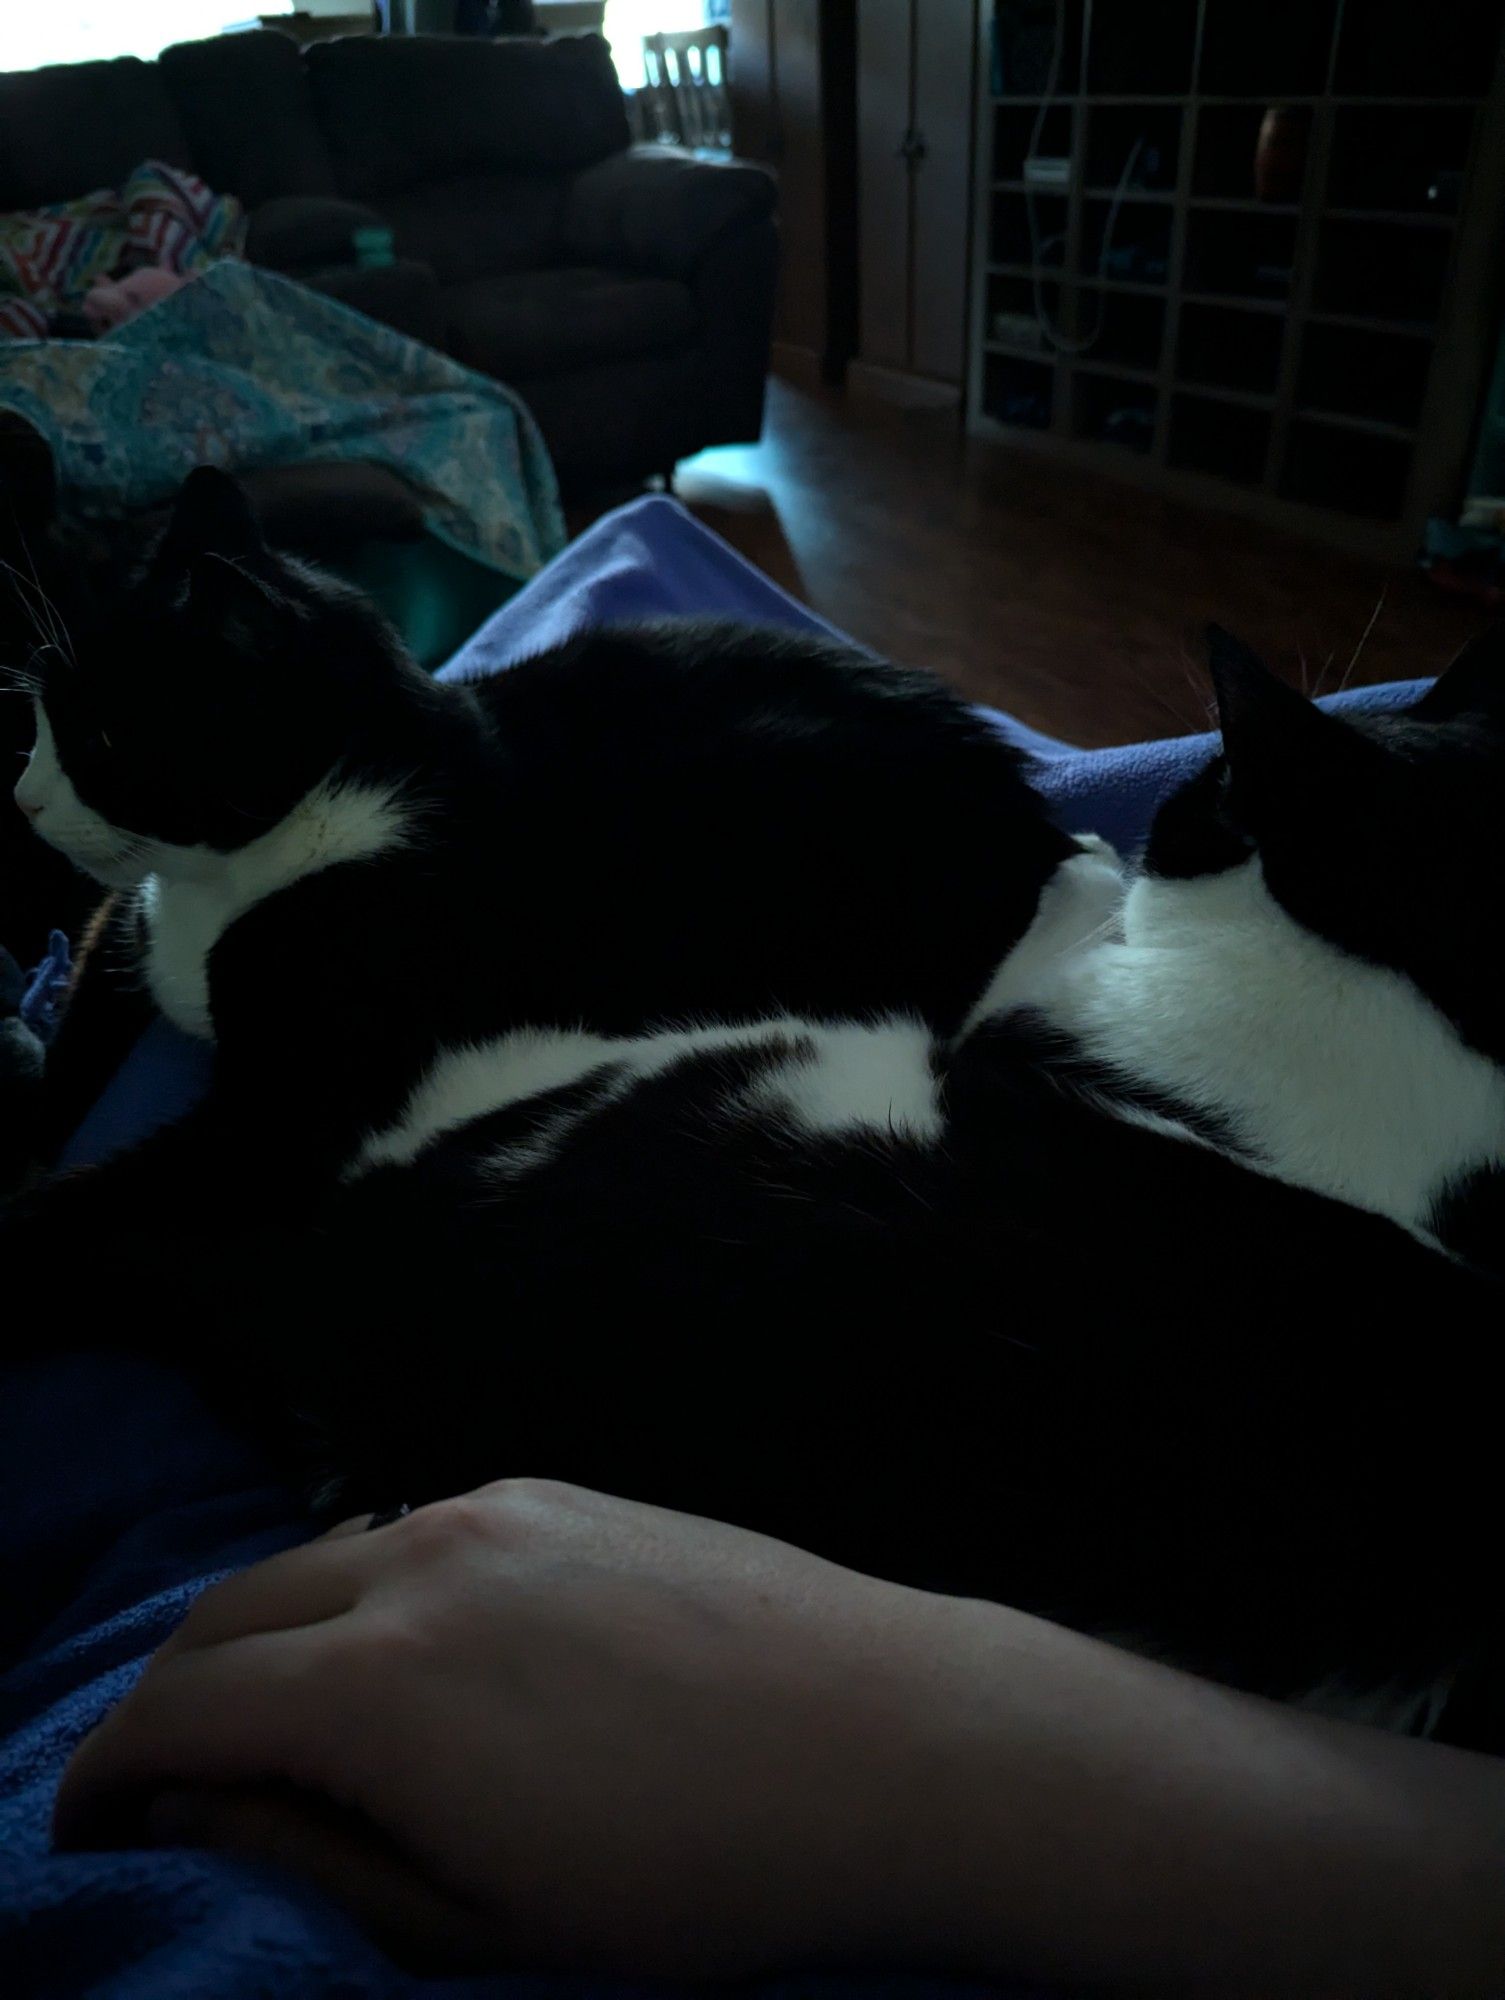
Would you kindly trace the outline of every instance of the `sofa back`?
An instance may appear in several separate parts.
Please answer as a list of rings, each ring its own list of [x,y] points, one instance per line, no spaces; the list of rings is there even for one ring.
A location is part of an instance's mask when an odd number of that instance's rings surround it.
[[[101,188],[121,186],[143,160],[154,157],[183,168],[195,165],[191,148],[159,65],[129,57],[0,74],[0,213],[76,198]]]
[[[558,255],[568,174],[623,149],[631,142],[625,107],[607,44],[599,36],[489,41],[437,37],[345,38],[312,45],[304,52],[318,124],[330,151],[339,192],[372,206],[393,229],[398,256],[428,262],[445,285],[546,265]]]
[[[423,35],[419,37],[350,37],[311,45],[305,53],[316,116],[331,153],[341,193],[369,201],[465,176],[498,172],[569,172],[595,163],[631,143],[626,111],[607,45],[598,35],[497,41]]]
[[[177,45],[152,64],[130,58],[0,76],[0,213],[120,185],[145,157],[193,168],[216,192],[236,195],[251,211],[279,197],[338,195],[373,207],[393,228],[399,256],[429,262],[446,285],[549,263],[558,250],[567,176],[630,145],[627,113],[606,42],[596,35],[533,39],[353,36],[300,48],[287,35],[263,29]]]
[[[294,195],[332,195],[338,191],[331,156],[316,122],[308,74],[296,43],[287,34],[261,29],[178,45],[165,51],[158,63],[193,151],[197,172],[217,192],[236,194],[250,209],[270,199]]]

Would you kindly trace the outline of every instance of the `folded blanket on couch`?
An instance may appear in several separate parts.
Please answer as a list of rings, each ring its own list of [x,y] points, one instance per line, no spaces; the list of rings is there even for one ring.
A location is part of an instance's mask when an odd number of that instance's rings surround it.
[[[430,533],[508,579],[530,578],[563,544],[564,534],[552,464],[530,412],[511,392],[422,344],[295,282],[235,261],[220,261],[178,291],[96,341],[0,341],[0,403],[26,418],[51,447],[64,505],[79,514],[113,518],[168,504],[193,466],[209,460],[240,472],[303,462],[369,460],[390,467],[418,494]]]

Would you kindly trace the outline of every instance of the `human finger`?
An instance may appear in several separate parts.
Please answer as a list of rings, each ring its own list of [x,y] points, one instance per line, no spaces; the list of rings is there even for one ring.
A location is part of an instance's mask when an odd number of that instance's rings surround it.
[[[235,1638],[322,1623],[351,1609],[357,1600],[368,1561],[357,1544],[325,1537],[266,1559],[210,1587],[195,1602],[186,1617],[157,1654],[161,1660],[184,1651],[218,1645]]]
[[[137,1686],[79,1746],[64,1773],[54,1810],[53,1839],[63,1847],[112,1846],[129,1841],[147,1796],[171,1784],[220,1784],[285,1780],[312,1790],[329,1789],[348,1698],[339,1675],[321,1663],[311,1635],[273,1631],[155,1659]]]
[[[437,1888],[385,1833],[361,1817],[324,1799],[285,1786],[260,1786],[178,1788],[154,1797],[143,1813],[143,1833],[147,1845],[201,1847],[253,1857],[303,1876],[348,1910],[393,1958],[411,1969],[434,1973],[463,1971],[497,1963],[500,1954],[493,1924],[468,1905]]]

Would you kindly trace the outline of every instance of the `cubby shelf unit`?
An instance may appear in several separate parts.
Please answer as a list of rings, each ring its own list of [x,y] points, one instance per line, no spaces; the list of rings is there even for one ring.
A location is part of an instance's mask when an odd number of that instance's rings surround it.
[[[983,0],[968,409],[970,429],[1075,463],[1115,470],[1157,489],[1243,510],[1371,553],[1413,554],[1427,514],[1456,505],[1495,342],[1505,210],[1505,0],[1280,0],[1155,0]],[[1059,185],[1030,182],[1032,160],[1069,162]],[[1265,171],[1255,173],[1263,128]]]

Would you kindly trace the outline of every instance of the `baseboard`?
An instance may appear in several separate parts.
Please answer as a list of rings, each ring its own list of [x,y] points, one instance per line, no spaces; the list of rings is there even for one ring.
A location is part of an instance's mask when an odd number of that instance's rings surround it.
[[[961,386],[854,359],[847,368],[847,387],[853,395],[900,405],[904,407],[941,410],[960,408],[962,396]]]

